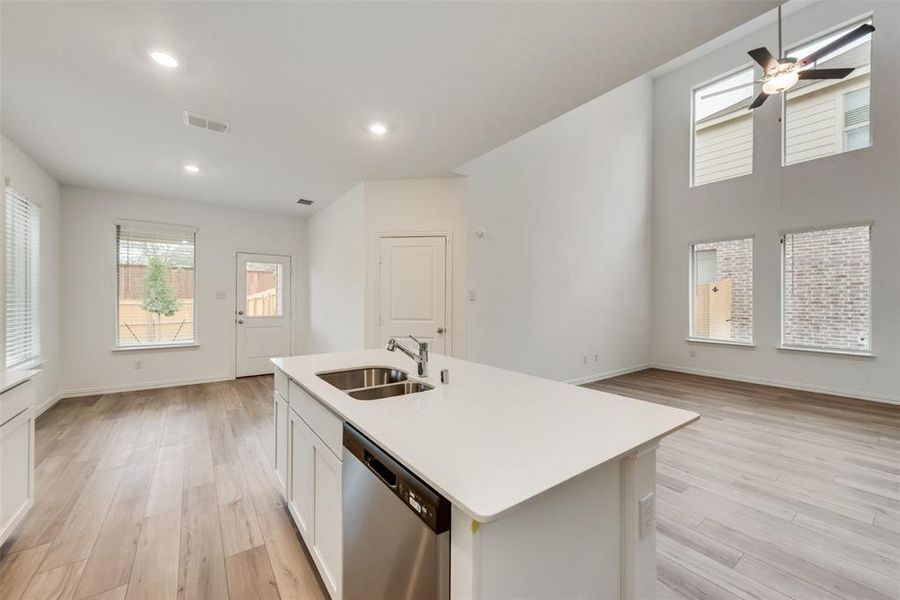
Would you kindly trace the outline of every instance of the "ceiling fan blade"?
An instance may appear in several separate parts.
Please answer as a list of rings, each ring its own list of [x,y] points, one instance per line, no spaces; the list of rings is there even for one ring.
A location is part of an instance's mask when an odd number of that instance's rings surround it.
[[[832,68],[828,69],[810,69],[799,72],[799,79],[842,79],[846,77],[856,69],[853,68]]]
[[[796,66],[800,68],[813,63],[848,44],[873,32],[876,29],[870,24],[863,24],[839,38],[817,50],[811,54],[797,61]]]
[[[714,97],[731,92],[744,88],[753,86],[756,82],[749,82],[743,84],[727,88],[706,94],[700,97],[702,99],[706,99]]]
[[[762,105],[769,96],[764,92],[760,92],[760,93],[750,105],[749,104],[748,110],[752,110]]]
[[[761,66],[762,66],[764,73],[768,73],[770,70],[774,70],[778,65],[778,59],[772,55],[766,47],[759,47],[748,52],[748,55]]]

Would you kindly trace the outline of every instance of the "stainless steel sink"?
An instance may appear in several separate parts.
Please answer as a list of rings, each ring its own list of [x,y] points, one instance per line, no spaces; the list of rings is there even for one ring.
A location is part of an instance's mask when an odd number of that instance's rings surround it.
[[[352,397],[359,400],[375,400],[421,392],[433,389],[433,386],[419,382],[403,381],[405,382],[370,387],[349,391],[348,394]]]
[[[338,389],[344,391],[353,390],[406,381],[408,377],[407,373],[401,370],[388,367],[365,367],[317,374],[317,376]]]

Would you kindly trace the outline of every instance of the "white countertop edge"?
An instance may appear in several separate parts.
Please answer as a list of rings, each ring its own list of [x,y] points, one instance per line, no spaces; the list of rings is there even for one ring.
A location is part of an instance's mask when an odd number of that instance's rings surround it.
[[[397,460],[413,473],[446,498],[466,515],[480,523],[489,523],[499,520],[511,511],[531,501],[547,492],[573,480],[595,469],[619,460],[643,448],[656,446],[661,439],[699,420],[700,415],[695,413],[693,417],[679,425],[672,427],[657,435],[627,448],[620,453],[590,467],[567,475],[554,484],[529,497],[508,505],[500,510],[487,513],[477,511],[469,506],[457,496],[436,482],[426,473],[422,472],[409,462],[385,440],[374,434],[363,425],[344,413],[327,399],[323,398],[308,386],[299,381],[283,368],[282,359],[272,359],[276,367],[305,392],[314,398],[327,409],[345,422],[350,424],[377,444],[386,452]],[[409,373],[409,381],[426,381],[435,385],[442,385],[429,380],[433,377],[421,378]],[[324,369],[316,373],[321,373],[352,368],[353,366]],[[378,366],[394,368],[387,364],[382,364]],[[344,393],[336,389],[336,393]],[[637,402],[645,402],[633,398]]]
[[[0,394],[4,393],[28,381],[39,373],[39,369],[15,369],[15,370],[4,372],[0,376]]]

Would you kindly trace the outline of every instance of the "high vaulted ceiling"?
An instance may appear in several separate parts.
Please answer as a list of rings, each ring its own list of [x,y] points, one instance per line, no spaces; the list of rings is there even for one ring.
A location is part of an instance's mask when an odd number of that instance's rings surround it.
[[[318,209],[360,180],[442,176],[461,164],[775,7],[777,0],[601,2],[359,2],[2,2],[2,131],[62,183],[302,215],[310,211],[294,204],[298,197],[313,199]],[[184,126],[181,115],[187,109],[231,120],[231,133],[222,135]],[[165,49],[177,57],[181,66],[168,70],[148,59],[150,49]],[[376,119],[390,127],[388,135],[376,139],[365,127]],[[182,170],[185,163],[196,163],[203,170],[194,176]]]

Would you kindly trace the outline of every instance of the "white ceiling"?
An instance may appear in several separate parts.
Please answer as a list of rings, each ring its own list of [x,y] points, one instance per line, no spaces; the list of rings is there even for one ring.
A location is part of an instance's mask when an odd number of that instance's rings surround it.
[[[777,0],[661,1],[657,2],[360,2],[2,2],[2,131],[62,183],[303,215],[311,211],[295,205],[298,196],[315,200],[317,209],[361,180],[451,175],[453,168],[773,8]],[[232,120],[232,131],[223,136],[182,125],[183,108]],[[182,65],[167,71],[147,58],[149,49],[172,51]],[[378,140],[365,130],[371,120],[384,120],[392,131]],[[200,175],[188,175],[181,167],[191,161],[202,167]]]

